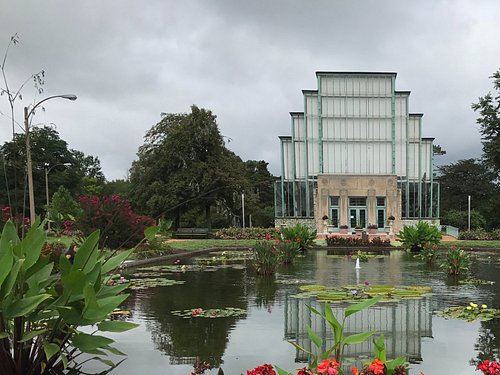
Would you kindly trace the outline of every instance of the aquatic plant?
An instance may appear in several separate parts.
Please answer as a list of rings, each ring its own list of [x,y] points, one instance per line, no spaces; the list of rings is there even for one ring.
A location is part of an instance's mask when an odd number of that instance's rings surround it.
[[[282,263],[287,264],[293,263],[293,262],[296,257],[300,252],[300,244],[296,242],[289,240],[282,241],[278,241],[276,244],[276,248],[280,256]]]
[[[261,275],[273,275],[275,272],[280,262],[280,255],[276,248],[276,244],[280,242],[278,241],[265,240],[257,242],[254,248],[254,265],[257,273]]]
[[[441,268],[445,269],[448,274],[455,276],[467,272],[470,266],[470,258],[468,254],[463,250],[459,248],[454,245],[452,245],[448,250],[442,263]]]
[[[487,321],[496,318],[500,318],[500,309],[489,308],[485,303],[480,305],[472,302],[466,306],[462,306],[450,307],[445,309],[441,311],[435,311],[436,315],[442,317],[446,319],[457,319],[464,320],[470,322],[477,320],[483,321]]]
[[[295,226],[282,228],[281,231],[282,240],[286,241],[287,240],[298,243],[301,249],[301,250],[305,250],[313,246],[317,235],[316,231],[309,228],[305,226],[300,224],[296,224]]]
[[[426,244],[423,248],[419,253],[414,256],[419,259],[424,263],[428,264],[429,265],[434,264],[437,259],[438,252],[437,254],[438,249],[437,245],[432,245]]]

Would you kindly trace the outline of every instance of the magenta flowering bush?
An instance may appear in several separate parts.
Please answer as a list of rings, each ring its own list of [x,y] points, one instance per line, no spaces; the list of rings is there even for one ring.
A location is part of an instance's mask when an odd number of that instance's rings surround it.
[[[101,198],[96,196],[81,196],[79,200],[83,212],[81,217],[77,221],[75,227],[79,230],[86,236],[98,229],[101,231],[100,241],[99,245],[102,247],[117,248],[124,247],[133,247],[139,243],[144,237],[144,230],[148,227],[152,226],[156,223],[152,218],[135,214],[132,209],[130,203],[116,195]]]

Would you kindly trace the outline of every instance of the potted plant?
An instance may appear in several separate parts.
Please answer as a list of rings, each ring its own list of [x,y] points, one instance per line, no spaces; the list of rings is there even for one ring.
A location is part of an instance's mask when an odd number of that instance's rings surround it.
[[[378,230],[378,225],[374,224],[369,224],[368,227],[368,233],[371,234],[376,234]]]
[[[340,228],[340,234],[347,234],[348,232],[348,225],[340,225],[339,230]]]

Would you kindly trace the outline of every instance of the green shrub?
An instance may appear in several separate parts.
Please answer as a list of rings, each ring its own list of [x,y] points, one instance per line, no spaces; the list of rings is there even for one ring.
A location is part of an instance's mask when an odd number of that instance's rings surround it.
[[[352,237],[346,237],[334,235],[327,235],[326,240],[327,246],[334,247],[346,247],[365,246],[382,247],[386,247],[391,246],[390,239],[383,239],[380,237],[375,237],[371,239],[367,239]]]
[[[80,216],[81,216],[82,210],[78,203],[71,195],[68,189],[62,186],[60,186],[57,191],[53,194],[51,202],[49,207],[48,218],[51,224],[51,228],[58,234],[62,233],[64,229],[64,223],[67,219],[73,221]]]
[[[454,226],[462,230],[466,230],[468,227],[468,219],[469,215],[467,211],[463,211],[457,210],[452,209],[447,211],[441,218],[441,223]],[[470,222],[471,228],[475,229],[480,228],[484,228],[487,222],[485,218],[479,211],[475,210],[471,210],[470,215]]]
[[[500,240],[500,230],[496,229],[491,231],[487,231],[483,229],[479,228],[481,229],[476,229],[469,231],[464,231],[459,233],[459,239],[462,240]]]
[[[438,228],[423,221],[419,221],[416,225],[412,226],[404,226],[402,230],[399,232],[398,237],[401,242],[403,247],[408,251],[419,252],[426,246],[430,246],[439,244],[442,236]]]
[[[288,240],[296,242],[300,245],[301,250],[305,250],[313,246],[317,235],[316,231],[309,228],[305,226],[300,224],[296,224],[295,226],[282,228],[281,233],[283,240]]]
[[[247,239],[251,240],[253,239],[258,240],[262,240],[269,236],[276,239],[279,238],[279,232],[274,228],[262,228],[258,227],[246,228],[245,229],[241,228],[231,227],[218,230],[214,235],[214,238],[219,239],[234,239],[232,240]]]

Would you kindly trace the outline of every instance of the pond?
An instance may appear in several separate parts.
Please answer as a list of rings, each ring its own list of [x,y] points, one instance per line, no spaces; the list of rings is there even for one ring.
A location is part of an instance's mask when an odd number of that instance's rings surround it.
[[[293,347],[287,340],[294,340],[304,347],[311,348],[306,326],[310,326],[330,344],[331,336],[321,319],[307,309],[306,303],[320,310],[320,305],[315,298],[297,298],[300,285],[316,285],[337,286],[368,283],[372,285],[389,284],[400,286],[419,285],[432,287],[433,293],[420,299],[406,299],[382,304],[349,317],[346,329],[347,334],[371,330],[384,333],[388,357],[405,355],[411,363],[410,374],[474,374],[474,361],[485,358],[498,358],[500,343],[500,319],[470,323],[460,320],[447,320],[435,315],[435,311],[451,306],[463,306],[471,302],[500,308],[500,257],[498,252],[472,252],[471,276],[479,279],[497,281],[492,285],[459,284],[437,268],[430,269],[404,252],[393,252],[389,255],[374,257],[356,269],[354,260],[348,256],[336,256],[325,250],[316,250],[297,260],[293,266],[281,268],[274,278],[266,279],[255,274],[250,261],[240,255],[236,259],[218,254],[198,259],[181,260],[183,265],[168,266],[160,273],[151,268],[141,271],[131,269],[126,277],[156,278],[160,275],[179,283],[133,290],[123,309],[130,310],[129,320],[142,324],[137,328],[127,332],[108,336],[117,340],[116,347],[128,354],[128,358],[115,371],[120,374],[158,374],[187,375],[197,360],[205,360],[222,367],[226,375],[240,374],[263,363],[271,363],[289,371],[304,366],[308,356]],[[233,311],[234,316],[220,317],[184,317],[171,312],[197,309],[219,309],[228,307],[243,309]],[[373,343],[369,342],[347,348],[345,365],[351,365],[354,361],[373,357]],[[341,316],[345,304],[332,304],[336,316]],[[217,374],[215,369],[205,374]]]

